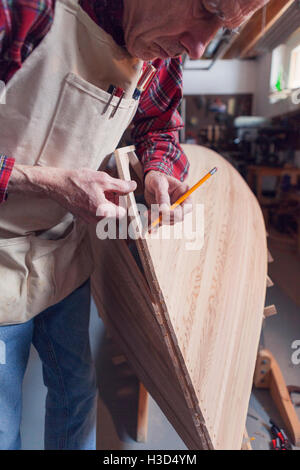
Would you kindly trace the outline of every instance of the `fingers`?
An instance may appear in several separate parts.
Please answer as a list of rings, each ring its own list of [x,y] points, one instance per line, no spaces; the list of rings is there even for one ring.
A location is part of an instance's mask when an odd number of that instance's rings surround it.
[[[156,176],[151,178],[151,189],[154,194],[155,198],[156,204],[161,205],[165,205],[169,207],[170,205],[169,187],[169,183],[168,180],[164,174],[159,174],[161,173],[157,172]]]
[[[120,196],[125,196],[134,191],[137,187],[137,183],[134,181],[126,181],[111,177],[106,173],[101,174],[101,187],[104,193],[104,198],[100,205],[98,206],[96,216],[97,214],[98,219],[108,218],[112,218],[121,219],[126,216],[127,210],[123,207],[119,205],[120,201]]]
[[[110,202],[106,202],[99,205],[96,213],[97,217],[101,219],[104,218],[112,218],[121,219],[126,216],[127,210],[123,207],[117,205]]]
[[[154,197],[148,198],[152,201],[151,209],[148,213],[148,219],[150,230],[153,223],[155,220],[155,223],[159,216],[161,218],[160,223],[156,225],[156,229],[162,225],[173,225],[183,221],[186,215],[192,212],[192,202],[191,197],[189,197],[174,209],[171,210],[171,203],[173,204],[190,189],[188,185],[180,182],[163,174],[156,172],[149,176],[146,186],[146,190]],[[147,213],[143,215],[147,218]]]
[[[163,225],[174,225],[183,222],[185,218],[188,214],[192,212],[193,207],[189,200],[189,203],[182,204],[174,209],[163,213],[156,210],[152,213],[151,210],[145,212],[143,215],[148,221],[148,226],[150,232],[158,230],[159,227]],[[161,219],[160,221],[153,229],[152,224],[157,220],[160,215]]]
[[[183,210],[183,215],[185,216],[193,211],[193,204],[191,196],[189,196],[181,205],[181,206]]]
[[[172,192],[172,198],[171,196],[172,201],[172,205],[173,204],[182,196],[188,192],[189,188],[189,187],[187,184],[179,183],[179,181],[175,188]],[[189,196],[188,200],[190,198]]]
[[[170,213],[170,206],[171,204],[169,192],[169,184],[168,180],[164,175],[158,174],[157,177],[152,179],[152,189],[154,193],[156,205],[155,203],[154,208],[154,214],[149,214],[150,218],[152,217],[153,222],[153,215],[155,219],[160,216],[165,220],[168,220]]]
[[[190,203],[185,203],[185,202],[180,205],[181,206],[176,207],[172,212],[171,210],[171,223],[173,224],[177,223],[182,222],[187,215],[192,212],[192,204]]]
[[[126,181],[115,178],[112,177],[105,173],[101,176],[101,184],[104,191],[110,191],[116,193],[120,195],[126,195],[136,190],[138,184],[134,181]]]

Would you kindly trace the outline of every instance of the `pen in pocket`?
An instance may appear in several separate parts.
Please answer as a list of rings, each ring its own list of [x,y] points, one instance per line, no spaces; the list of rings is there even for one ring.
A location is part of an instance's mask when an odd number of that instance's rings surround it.
[[[143,92],[146,90],[152,81],[157,71],[157,69],[151,64],[149,64],[146,68],[141,77],[133,94],[133,99],[138,100]]]
[[[107,91],[110,95],[110,97],[104,108],[102,112],[102,115],[106,113],[108,109],[111,104],[114,97],[119,97],[119,100],[116,106],[112,111],[110,115],[110,118],[114,117],[124,97],[125,93],[125,92],[121,87],[117,87],[113,85],[110,85]]]

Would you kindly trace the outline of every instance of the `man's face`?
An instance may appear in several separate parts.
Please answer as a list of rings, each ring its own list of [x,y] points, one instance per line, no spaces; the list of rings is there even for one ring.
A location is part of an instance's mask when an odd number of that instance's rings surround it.
[[[233,29],[241,25],[252,13],[265,4],[269,0],[125,0],[124,26],[126,45],[130,54],[144,60],[150,60],[158,58],[176,57],[186,52],[193,59],[199,59],[203,54],[208,43],[222,26]]]

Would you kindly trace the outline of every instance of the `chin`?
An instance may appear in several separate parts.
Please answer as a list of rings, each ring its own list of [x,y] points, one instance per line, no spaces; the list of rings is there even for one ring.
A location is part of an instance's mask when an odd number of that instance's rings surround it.
[[[159,55],[150,50],[145,47],[140,47],[137,45],[133,44],[132,46],[127,46],[128,51],[131,56],[139,58],[140,60],[149,61],[159,58]]]
[[[145,52],[142,54],[140,54],[139,58],[145,61],[151,61],[161,57],[158,56],[160,55],[155,55],[154,53],[148,52],[149,53]]]
[[[129,51],[133,56],[139,58],[140,60],[149,61],[153,60],[157,58],[159,58],[157,54],[156,56],[153,52],[147,51],[136,51],[133,53],[132,53]]]

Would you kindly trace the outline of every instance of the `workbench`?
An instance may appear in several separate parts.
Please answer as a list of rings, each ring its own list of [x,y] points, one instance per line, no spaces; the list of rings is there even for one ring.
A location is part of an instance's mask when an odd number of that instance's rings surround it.
[[[258,200],[260,204],[268,204],[276,199],[270,198],[263,196],[263,181],[265,177],[272,177],[272,176],[277,178],[276,191],[276,195],[278,200],[280,185],[283,177],[287,175],[291,178],[291,185],[296,187],[300,173],[300,168],[292,167],[278,168],[280,167],[254,166],[248,166],[247,173],[247,181],[250,187],[256,195]]]

